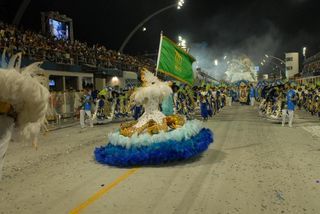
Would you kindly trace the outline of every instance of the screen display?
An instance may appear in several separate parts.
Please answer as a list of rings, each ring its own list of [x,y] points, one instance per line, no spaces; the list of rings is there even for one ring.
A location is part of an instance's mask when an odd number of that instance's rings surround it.
[[[49,86],[55,86],[55,80],[50,80],[49,82]]]
[[[69,28],[68,24],[53,19],[49,19],[49,26],[50,34],[52,35],[59,40],[68,40],[69,38]]]

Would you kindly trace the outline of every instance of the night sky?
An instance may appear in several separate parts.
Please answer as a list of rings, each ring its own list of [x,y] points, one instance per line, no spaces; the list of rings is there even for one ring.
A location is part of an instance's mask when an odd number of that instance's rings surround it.
[[[302,46],[307,46],[309,55],[320,51],[320,26],[316,23],[320,18],[320,14],[317,5],[317,0],[241,0],[236,1],[226,0],[221,1],[205,0],[185,0],[185,5],[182,10],[171,9],[155,17],[146,24],[147,32],[138,31],[125,49],[126,53],[134,54],[155,53],[158,47],[159,35],[161,30],[169,37],[176,40],[179,34],[185,37],[191,48],[200,46],[208,48],[214,57],[220,57],[227,53],[241,53],[249,55],[256,62],[266,53],[283,58],[285,52],[296,51],[301,52]],[[110,0],[74,1],[58,0],[32,0],[23,18],[21,25],[38,31],[40,30],[40,11],[58,11],[74,19],[75,39],[92,43],[101,43],[112,49],[118,49],[126,36],[140,21],[155,11],[175,2],[174,0],[153,1],[149,0]],[[21,0],[1,0],[0,18],[7,22],[11,22]]]

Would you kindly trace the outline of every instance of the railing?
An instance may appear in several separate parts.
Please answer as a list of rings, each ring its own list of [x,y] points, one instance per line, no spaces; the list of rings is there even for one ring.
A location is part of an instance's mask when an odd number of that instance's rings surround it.
[[[82,92],[68,91],[66,92],[51,92],[49,100],[49,107],[48,112],[46,118],[49,124],[49,128],[56,128],[63,127],[70,124],[74,124],[79,122],[80,114],[81,98],[84,94]],[[118,121],[122,119],[126,120],[131,119],[131,113],[133,112],[129,111],[126,117],[120,118],[115,115],[115,102],[116,98],[110,98],[105,100],[104,113],[106,117],[106,121]],[[96,109],[96,105],[92,104],[91,112],[94,113]]]

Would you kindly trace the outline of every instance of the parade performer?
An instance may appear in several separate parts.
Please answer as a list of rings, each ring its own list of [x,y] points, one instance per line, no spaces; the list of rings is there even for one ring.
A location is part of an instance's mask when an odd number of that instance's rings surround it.
[[[255,102],[255,95],[256,95],[254,86],[252,85],[254,84],[250,84],[250,94],[249,92],[250,100],[250,105],[253,106],[254,106]]]
[[[213,117],[214,111],[213,103],[212,102],[212,91],[210,89],[210,88],[206,90],[208,94],[207,93],[208,108],[208,115],[209,117]]]
[[[283,103],[283,96],[284,92],[283,85],[277,85],[279,86],[266,87],[264,96],[261,99],[259,107],[260,115],[266,116],[268,119],[279,122],[282,120],[282,110],[284,105],[282,105]]]
[[[47,112],[49,97],[48,89],[41,85],[44,76],[41,72],[39,65],[42,63],[35,63],[23,69],[20,69],[21,58],[21,54],[13,56],[8,65],[5,62],[5,51],[4,51],[1,64],[3,68],[0,71],[0,150],[0,178],[1,180],[4,160],[5,155],[8,147],[9,141],[13,138],[18,141],[27,141],[31,142],[35,148],[37,143],[37,138],[41,128],[45,123],[45,117]]]
[[[247,84],[244,82],[240,82],[239,89],[239,102],[242,104],[247,104],[248,102],[248,93]]]
[[[93,121],[95,121],[96,119],[97,124],[103,124],[104,120],[106,119],[105,112],[105,99],[104,95],[102,95],[98,94],[97,96],[95,108],[95,111],[93,115]]]
[[[185,87],[186,104],[187,113],[186,115],[187,119],[192,119],[195,111],[195,103],[194,94],[191,88],[187,85]]]
[[[289,85],[288,88],[288,90],[286,98],[286,107],[288,108],[284,108],[282,111],[282,126],[284,126],[286,122],[286,117],[288,117],[289,121],[289,126],[291,129],[293,121],[294,113],[296,102],[296,93],[292,86]]]
[[[206,121],[208,119],[209,113],[208,108],[209,110],[208,99],[208,93],[205,89],[204,86],[201,90],[200,95],[200,105],[201,115],[204,121]]]
[[[185,86],[181,86],[177,94],[177,113],[183,115],[189,120],[191,119],[191,113],[192,113],[194,109],[193,104],[193,98],[192,94],[188,92],[188,86],[184,85]]]
[[[180,86],[178,92],[177,90],[176,101],[176,113],[182,115],[186,115],[187,113],[186,101],[186,97],[184,91],[183,86]]]
[[[317,87],[313,92],[312,102],[311,107],[312,105],[311,110],[311,115],[317,115],[318,117],[319,113],[319,105],[320,99],[319,90]]]
[[[301,87],[299,87],[297,93],[297,97],[298,101],[297,105],[299,109],[300,110],[301,110],[303,102],[303,92]]]
[[[207,149],[209,144],[213,142],[213,133],[208,129],[204,128],[201,122],[196,120],[188,121],[182,116],[178,115],[165,116],[158,108],[164,97],[171,95],[172,91],[167,83],[161,81],[149,71],[143,70],[141,76],[143,82],[143,86],[138,88],[134,96],[135,102],[143,105],[145,111],[143,115],[136,121],[121,124],[120,129],[116,132],[108,134],[108,144],[96,149],[94,153],[96,159],[99,163],[123,167],[132,166],[160,164],[187,159],[195,156],[201,153]]]
[[[85,122],[85,116],[87,115],[89,121],[90,127],[93,127],[93,118],[91,112],[91,105],[93,101],[92,96],[91,96],[89,91],[87,90],[86,89],[82,98],[82,104],[80,112],[80,122],[81,128],[85,128],[86,127]]]

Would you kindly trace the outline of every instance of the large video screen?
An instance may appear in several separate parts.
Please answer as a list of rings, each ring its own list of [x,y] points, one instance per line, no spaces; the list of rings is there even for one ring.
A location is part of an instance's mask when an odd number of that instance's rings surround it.
[[[55,80],[51,79],[50,81],[49,79],[49,86],[55,86],[56,85]]]
[[[49,28],[51,35],[55,37],[56,39],[61,40],[68,40],[69,38],[69,28],[68,24],[53,19],[49,19]]]

